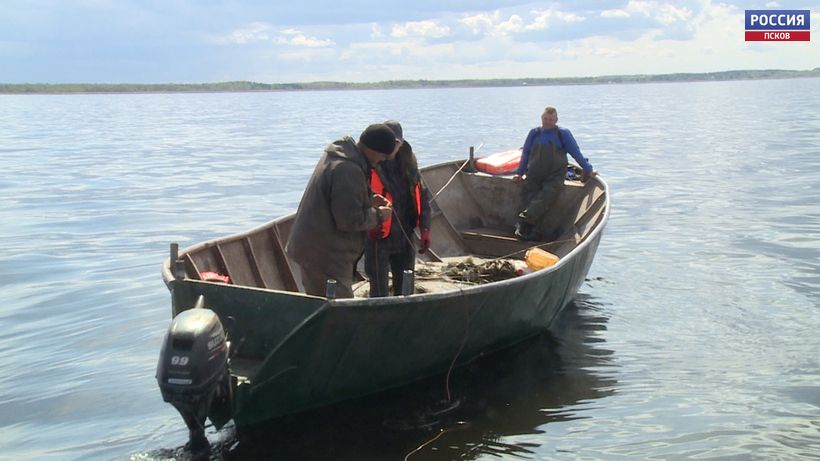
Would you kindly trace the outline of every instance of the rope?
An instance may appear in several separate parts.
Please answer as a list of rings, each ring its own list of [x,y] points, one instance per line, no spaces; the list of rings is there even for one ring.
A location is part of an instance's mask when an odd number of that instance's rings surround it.
[[[449,184],[453,181],[457,174],[461,172],[464,167],[466,166],[469,161],[469,159],[467,159],[449,179],[430,200],[430,202],[433,202],[445,188],[449,186]]]
[[[411,455],[412,455],[419,451],[442,436],[448,430],[442,429],[440,429],[440,432],[436,436],[422,444],[412,451],[405,456],[404,461],[408,461]]]
[[[575,242],[575,238],[570,239],[558,240],[549,242],[548,242],[522,249],[507,255],[501,256],[494,258],[488,260],[491,261],[502,259],[506,259],[512,256],[516,255],[520,253],[524,253],[529,250],[533,248],[540,248],[545,246],[550,245],[558,244],[568,242]]]
[[[461,172],[470,160],[470,158],[468,158],[439,190],[430,200],[432,203],[438,196],[453,180],[458,173]],[[473,154],[477,153],[484,145],[483,141],[478,147],[473,150]]]

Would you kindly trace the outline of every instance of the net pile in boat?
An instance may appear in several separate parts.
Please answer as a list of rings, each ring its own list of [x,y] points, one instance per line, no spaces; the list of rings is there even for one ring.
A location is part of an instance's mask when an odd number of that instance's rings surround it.
[[[488,283],[517,277],[515,260],[507,259],[498,259],[486,260],[474,257],[460,257],[458,258],[446,258],[441,262],[424,263],[416,266],[416,279],[445,279],[476,284]]]

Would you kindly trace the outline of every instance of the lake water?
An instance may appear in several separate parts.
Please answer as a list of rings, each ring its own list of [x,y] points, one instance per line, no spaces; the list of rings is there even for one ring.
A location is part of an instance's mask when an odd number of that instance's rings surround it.
[[[236,442],[230,430],[208,433],[219,459],[472,460],[521,459],[820,459],[820,79],[548,87],[207,94],[0,96],[0,460],[154,460],[182,457],[188,433],[174,408],[162,402],[154,375],[160,344],[170,319],[170,297],[158,274],[170,242],[190,244],[244,230],[294,210],[323,145],[345,134],[357,136],[368,123],[399,118],[422,164],[465,158],[471,144],[481,155],[520,146],[546,104],[558,107],[561,123],[572,130],[585,154],[611,187],[613,211],[587,281],[552,333],[454,373],[450,387],[462,406],[436,419],[425,410],[444,390],[440,380],[272,425],[253,438]]]

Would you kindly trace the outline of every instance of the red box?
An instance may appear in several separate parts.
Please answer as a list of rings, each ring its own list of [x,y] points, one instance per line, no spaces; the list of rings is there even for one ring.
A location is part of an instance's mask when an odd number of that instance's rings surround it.
[[[476,169],[480,171],[492,174],[513,174],[518,167],[522,151],[519,148],[507,151],[492,154],[486,157],[480,158],[475,161]]]

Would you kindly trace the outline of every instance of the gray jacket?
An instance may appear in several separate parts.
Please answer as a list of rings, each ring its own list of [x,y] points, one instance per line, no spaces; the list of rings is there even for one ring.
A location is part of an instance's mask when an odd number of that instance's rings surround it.
[[[347,136],[327,146],[306,187],[299,205],[286,247],[287,256],[307,270],[320,265],[326,273],[350,276],[353,272],[354,264],[362,254],[368,230],[378,226],[378,211],[372,206],[369,182],[369,167],[366,157],[356,148],[356,143],[351,137]]]

